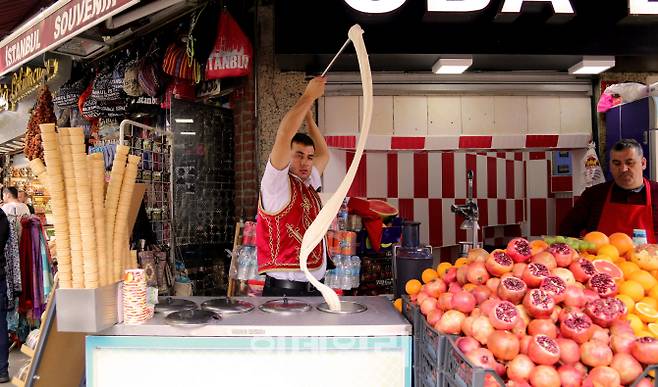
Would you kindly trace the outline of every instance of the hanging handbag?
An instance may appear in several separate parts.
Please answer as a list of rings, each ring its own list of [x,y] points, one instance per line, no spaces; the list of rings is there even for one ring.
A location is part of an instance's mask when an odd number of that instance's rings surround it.
[[[187,48],[175,42],[169,45],[165,53],[162,66],[163,72],[173,77],[193,81],[197,84],[201,79],[201,67],[199,63],[188,55]]]
[[[157,97],[163,89],[164,84],[163,77],[160,70],[158,62],[155,58],[157,53],[157,42],[154,40],[149,51],[140,62],[138,76],[139,84],[146,94],[152,97]]]
[[[242,31],[237,23],[225,8],[221,13],[219,23],[219,29],[214,48],[207,60],[205,75],[206,80],[229,77],[236,77],[248,75],[251,72],[252,66],[253,51],[251,43],[247,37]]]
[[[123,89],[125,93],[129,96],[134,97],[138,97],[144,94],[144,92],[139,83],[138,77],[139,71],[139,67],[140,61],[135,60],[128,63],[125,68],[123,82]]]
[[[77,81],[69,81],[60,87],[53,97],[53,103],[61,109],[68,108],[76,106],[79,98],[82,93],[85,89],[86,84],[87,80],[81,79]]]

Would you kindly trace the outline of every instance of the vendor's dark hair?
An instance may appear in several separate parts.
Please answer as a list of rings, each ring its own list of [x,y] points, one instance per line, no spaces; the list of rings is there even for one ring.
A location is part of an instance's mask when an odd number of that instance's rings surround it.
[[[639,156],[639,157],[643,157],[643,150],[639,142],[634,139],[621,139],[613,145],[612,150],[615,151],[624,151],[622,150],[634,148]]]
[[[7,193],[11,195],[14,199],[18,198],[18,190],[14,187],[5,187],[3,191],[3,193]]]
[[[293,143],[298,143],[302,144],[306,146],[313,146],[314,148],[314,143],[311,137],[308,135],[304,133],[296,133],[293,137],[291,141],[291,147]]]

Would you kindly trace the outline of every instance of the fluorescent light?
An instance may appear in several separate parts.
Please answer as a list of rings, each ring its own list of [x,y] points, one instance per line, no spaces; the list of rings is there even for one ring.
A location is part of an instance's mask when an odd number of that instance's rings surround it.
[[[444,58],[440,59],[433,65],[432,70],[435,74],[461,74],[465,72],[473,63],[472,57],[464,57],[460,58]]]
[[[397,9],[403,5],[407,0],[390,0],[386,1],[360,0],[344,0],[349,6],[358,11],[365,13],[373,13],[378,14],[391,12]]]
[[[571,67],[568,69],[569,74],[598,74],[603,72],[615,66],[615,60],[614,56],[584,56],[582,61]]]
[[[180,135],[185,135],[192,136],[196,135],[196,132],[194,131],[182,131],[181,130]]]
[[[194,123],[194,120],[190,118],[175,118],[175,122],[178,123],[182,123],[189,124]]]

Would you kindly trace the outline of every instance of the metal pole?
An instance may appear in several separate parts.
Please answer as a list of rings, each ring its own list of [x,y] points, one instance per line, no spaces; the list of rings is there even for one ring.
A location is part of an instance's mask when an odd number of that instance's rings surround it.
[[[334,63],[338,57],[344,50],[350,42],[350,39],[347,39],[346,41],[335,56],[333,58],[329,64],[321,75],[323,77],[324,77],[326,73],[327,73]]]

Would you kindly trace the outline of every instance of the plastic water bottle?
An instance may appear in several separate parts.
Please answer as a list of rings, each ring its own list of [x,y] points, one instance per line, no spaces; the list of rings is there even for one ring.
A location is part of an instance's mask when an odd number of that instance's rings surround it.
[[[643,245],[648,243],[646,230],[642,229],[634,229],[633,232],[633,242],[635,246]]]
[[[347,204],[349,200],[350,199],[346,197],[344,199],[340,209],[338,213],[338,229],[342,231],[347,230],[348,218],[348,208]]]
[[[351,282],[352,278],[352,274],[351,256],[345,256],[343,260],[343,276],[341,282],[341,287],[343,290],[347,290],[351,289],[352,285]]]
[[[361,261],[359,257],[358,256],[354,256],[352,257],[353,267],[353,272],[352,270],[353,276],[353,288],[358,288],[360,285],[360,277]]]

